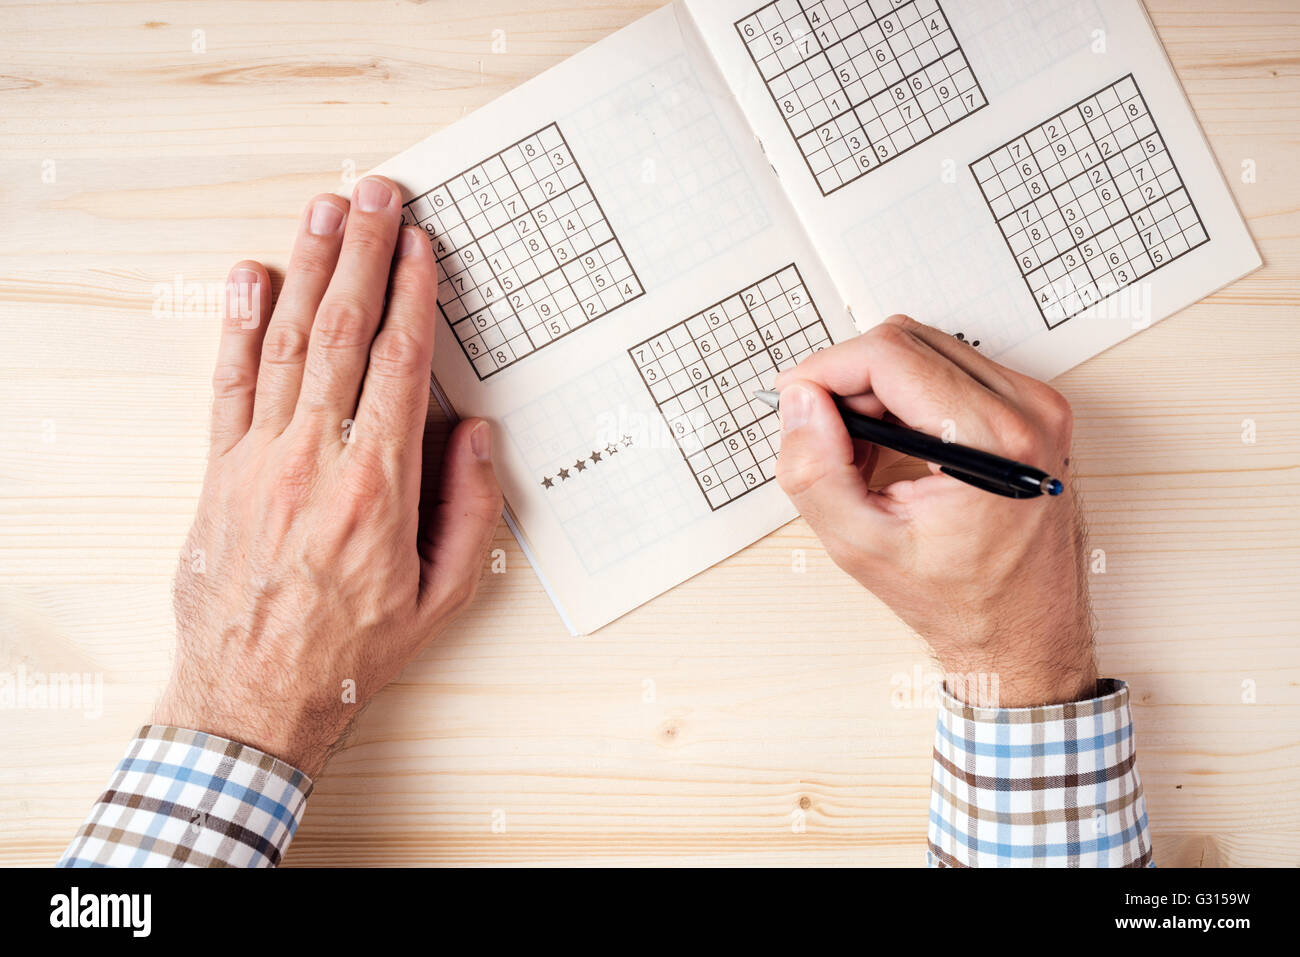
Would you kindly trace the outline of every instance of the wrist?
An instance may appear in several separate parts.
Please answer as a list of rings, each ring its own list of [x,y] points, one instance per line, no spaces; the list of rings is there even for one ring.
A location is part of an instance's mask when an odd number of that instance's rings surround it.
[[[1061,670],[1049,673],[1002,672],[950,668],[945,665],[945,687],[956,700],[975,706],[1006,709],[1033,707],[1084,701],[1095,697],[1098,677],[1095,667]]]
[[[1020,634],[989,645],[967,646],[960,651],[940,656],[949,693],[962,702],[982,707],[1021,708],[1081,701],[1095,697],[1098,676],[1091,630],[1086,624],[1048,640],[1035,638],[1030,634]]]
[[[341,716],[325,715],[323,709],[296,708],[286,703],[274,708],[234,699],[218,691],[197,694],[173,678],[154,709],[153,723],[192,730],[227,739],[258,750],[292,766],[310,777],[318,776],[346,731],[347,723]]]

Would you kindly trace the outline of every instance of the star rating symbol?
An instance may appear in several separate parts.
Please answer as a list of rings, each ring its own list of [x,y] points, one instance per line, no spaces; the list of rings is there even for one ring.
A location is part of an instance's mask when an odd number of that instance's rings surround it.
[[[577,459],[572,465],[558,470],[554,476],[546,475],[540,481],[541,486],[546,489],[550,489],[572,478],[576,478],[577,474],[586,471],[588,467],[604,461],[633,444],[633,436],[625,434],[614,441],[609,443],[602,449],[593,450],[587,457]]]

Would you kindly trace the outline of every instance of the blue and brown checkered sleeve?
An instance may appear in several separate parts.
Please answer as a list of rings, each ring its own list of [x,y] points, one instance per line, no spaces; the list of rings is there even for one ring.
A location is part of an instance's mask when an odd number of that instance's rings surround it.
[[[200,732],[162,726],[145,726],[140,729],[105,790],[60,860],[60,867],[265,867],[278,865],[298,826],[313,785],[311,779],[293,767],[256,749]]]
[[[1128,867],[1153,866],[1145,803],[1137,769],[1128,689],[1121,680],[1099,680],[1096,699],[1039,707],[1004,709],[971,707],[943,693],[935,739],[929,826],[929,863],[941,867],[1011,866]]]

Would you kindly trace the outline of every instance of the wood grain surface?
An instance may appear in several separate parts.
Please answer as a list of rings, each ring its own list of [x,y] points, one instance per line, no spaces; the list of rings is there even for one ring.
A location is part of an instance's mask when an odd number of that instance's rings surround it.
[[[159,284],[220,284],[233,261],[250,256],[282,270],[301,205],[651,10],[657,3],[519,1],[263,3],[3,3],[0,59],[0,669],[103,674],[104,710],[0,710],[0,864],[49,864],[60,854],[166,680],[171,652],[170,576],[199,491],[217,324],[201,297],[159,310]],[[569,637],[504,525],[505,574],[487,574],[476,607],[373,703],[318,785],[286,864],[761,863],[920,865],[923,861],[934,709],[896,706],[902,682],[931,669],[924,647],[888,610],[833,566],[799,520],[589,638]],[[1147,5],[1266,261],[1265,268],[1057,380],[1078,413],[1076,453],[1093,543],[1107,559],[1092,583],[1103,671],[1130,680],[1157,863],[1252,865],[1300,862],[1300,701],[1297,635],[1300,616],[1300,241],[1300,4],[1278,0],[1153,0]],[[491,52],[494,30],[504,31],[506,52]]]

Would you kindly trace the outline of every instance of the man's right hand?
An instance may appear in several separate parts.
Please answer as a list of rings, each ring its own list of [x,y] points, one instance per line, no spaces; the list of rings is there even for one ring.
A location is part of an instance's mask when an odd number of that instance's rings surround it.
[[[973,702],[1014,708],[1092,698],[1096,681],[1081,520],[1068,475],[1072,420],[1068,402],[1050,386],[1001,366],[946,333],[896,315],[864,335],[818,353],[778,377],[783,438],[777,469],[779,482],[822,541],[833,560],[884,601],[930,644],[946,674],[996,676],[1000,700]],[[874,471],[898,456],[849,437],[831,395],[845,396],[854,410],[878,417],[888,415],[915,429],[1038,467],[1065,482],[1063,495],[1012,500],[976,489],[938,471],[917,480],[897,481],[877,490],[869,488]],[[963,698],[961,683],[948,690]]]

